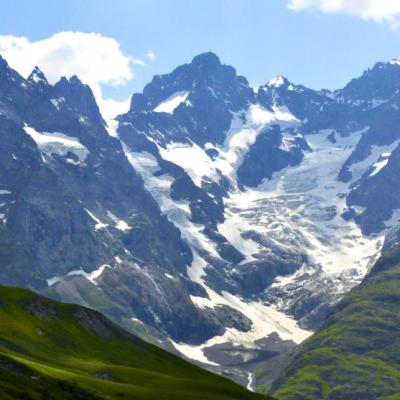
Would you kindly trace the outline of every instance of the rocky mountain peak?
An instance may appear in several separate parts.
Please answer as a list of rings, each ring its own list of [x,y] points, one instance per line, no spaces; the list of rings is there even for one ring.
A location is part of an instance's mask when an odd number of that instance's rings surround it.
[[[11,85],[15,84],[20,85],[24,79],[17,72],[11,68],[6,60],[0,54],[0,79],[4,81],[8,81]],[[4,91],[5,87],[2,87],[3,92]]]
[[[133,94],[131,105],[131,112],[150,111],[158,111],[157,107],[162,103],[173,98],[177,95],[183,97],[190,102],[204,103],[205,99],[214,103],[228,101],[234,104],[239,104],[235,108],[241,107],[254,96],[253,92],[245,78],[237,75],[236,71],[233,67],[222,64],[220,60],[214,53],[208,52],[196,56],[190,63],[182,65],[178,67],[170,73],[162,75],[155,76],[151,82],[144,88],[143,93]]]
[[[65,77],[66,76],[61,77],[59,81],[55,84],[56,87],[61,88],[67,90],[73,88],[73,90],[77,91],[86,92],[91,91],[91,90],[89,86],[84,84],[76,75],[74,75],[69,78]]]
[[[375,107],[390,99],[395,94],[400,90],[400,60],[393,60],[390,62],[379,62],[375,64],[373,68],[367,70],[358,78],[351,80],[349,84],[345,86],[343,90],[339,92],[339,96],[345,100],[358,103],[367,103]]]
[[[290,84],[289,80],[285,77],[281,75],[277,75],[268,82],[267,86],[272,87],[278,88],[279,87],[285,87],[290,85]]]
[[[103,121],[100,111],[92,91],[90,87],[82,82],[76,75],[69,78],[63,77],[54,85],[55,96],[59,98],[63,98],[69,106],[72,109],[79,114],[95,121]]]
[[[35,66],[28,78],[28,81],[32,83],[46,85],[47,87],[48,83],[47,79],[45,76],[38,66]]]
[[[191,63],[193,67],[201,68],[210,71],[220,68],[222,66],[221,62],[219,58],[215,53],[211,52],[206,52],[194,57]]]

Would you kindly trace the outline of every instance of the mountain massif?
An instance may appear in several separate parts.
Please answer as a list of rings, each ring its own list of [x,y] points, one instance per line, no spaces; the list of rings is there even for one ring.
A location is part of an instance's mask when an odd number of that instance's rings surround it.
[[[204,53],[168,74],[154,77],[141,93],[133,95],[129,111],[111,121],[104,121],[90,88],[76,77],[64,78],[52,86],[38,67],[25,79],[0,58],[0,284],[28,288],[55,299],[76,303],[98,310],[129,331],[214,371],[228,376],[253,390],[267,391],[301,344],[328,321],[335,307],[350,290],[361,283],[379,257],[387,237],[396,238],[400,215],[400,60],[379,63],[338,91],[308,89],[279,76],[256,89],[212,53]],[[285,386],[275,386],[277,393],[284,393]]]

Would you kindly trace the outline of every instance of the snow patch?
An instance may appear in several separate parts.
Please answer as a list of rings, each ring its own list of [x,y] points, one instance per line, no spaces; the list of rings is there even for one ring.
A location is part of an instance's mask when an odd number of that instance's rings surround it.
[[[385,225],[388,231],[389,230],[399,226],[400,222],[400,209],[396,209],[394,210],[393,210],[391,218],[386,221],[385,220]]]
[[[65,98],[63,97],[61,97],[57,99],[54,98],[50,99],[50,101],[57,110],[60,110],[61,107],[60,104],[65,103]]]
[[[131,152],[127,146],[123,144],[124,151],[128,159],[134,168],[142,177],[144,181],[146,189],[150,192],[159,205],[160,209],[167,217],[181,232],[184,239],[194,248],[200,248],[214,256],[219,257],[212,241],[206,237],[202,231],[203,227],[201,225],[191,222],[191,213],[188,201],[175,201],[170,198],[170,188],[175,178],[167,174],[161,175],[155,175],[159,170],[159,166],[157,161],[154,156],[147,152],[139,153]]]
[[[369,176],[371,177],[378,174],[382,169],[386,167],[389,161],[389,159],[392,153],[390,152],[385,152],[387,153],[382,153],[379,160],[374,164],[372,166],[373,170],[374,169],[370,174]]]
[[[96,230],[98,230],[103,229],[108,227],[108,224],[106,224],[102,222],[91,212],[87,209],[85,207],[85,210],[90,217],[96,222],[95,229]]]
[[[387,166],[389,159],[390,158],[386,158],[379,161],[372,165],[373,170],[374,168],[373,172],[371,172],[369,176],[371,177],[377,175],[381,170]]]
[[[187,99],[189,95],[189,91],[181,91],[172,95],[168,98],[160,103],[155,109],[154,107],[154,112],[159,112],[173,114],[174,110],[182,103],[184,103]]]
[[[38,73],[39,72],[33,71],[31,75],[31,79],[32,79],[34,83],[39,83],[41,82],[46,83],[46,80],[41,77]]]
[[[38,147],[42,153],[50,155],[53,154],[57,154],[61,156],[65,156],[69,153],[72,153],[76,155],[81,163],[85,162],[87,155],[88,157],[89,152],[85,146],[83,146],[77,138],[72,137],[56,132],[52,133],[44,132],[40,133],[31,127],[25,125],[24,129],[27,134],[35,141]]]
[[[187,173],[198,187],[201,187],[201,183],[204,176],[206,176],[212,179],[216,179],[218,175],[211,159],[210,158],[201,147],[194,143],[187,144],[181,143],[173,143],[168,144],[166,148],[159,147],[161,157],[182,167]]]
[[[110,219],[116,224],[115,227],[117,229],[124,232],[124,231],[128,231],[132,229],[133,228],[129,226],[128,223],[122,220],[117,217],[112,213],[109,211],[107,211],[107,214]]]
[[[282,75],[278,75],[269,81],[268,86],[275,87],[277,88],[283,86],[285,83],[285,79]]]
[[[373,176],[379,173],[387,164],[389,158],[391,154],[400,144],[400,140],[395,140],[392,144],[383,146],[372,145],[371,147],[369,156],[363,160],[357,163],[352,164],[349,169],[352,175],[352,182],[360,178],[372,167],[373,169],[372,173],[368,176]]]
[[[251,105],[246,114],[240,113],[236,113],[232,120],[230,129],[227,134],[223,149],[219,149],[219,155],[215,161],[215,167],[221,171],[224,175],[229,178],[234,187],[236,186],[237,170],[243,161],[244,157],[256,140],[258,135],[273,124],[277,124],[284,128],[297,125],[298,121],[287,109],[276,107],[270,111],[259,105]]]
[[[226,134],[226,138],[223,145],[214,145],[208,142],[204,145],[204,149],[192,142],[181,143],[177,142],[168,143],[165,147],[157,144],[161,157],[183,168],[197,186],[201,187],[203,178],[206,177],[217,183],[221,181],[222,176],[227,177],[230,181],[232,186],[236,186],[236,172],[246,154],[254,143],[259,134],[273,124],[279,124],[283,129],[291,127],[297,126],[299,122],[285,107],[274,107],[272,111],[266,109],[260,105],[251,105],[248,110],[238,112],[233,115],[230,127]],[[219,155],[214,159],[209,156],[205,150],[216,149]],[[289,138],[286,142],[286,147],[290,146]]]
[[[111,266],[106,264],[104,264],[95,270],[89,273],[85,272],[83,269],[73,270],[63,276],[55,276],[51,278],[47,279],[47,283],[49,287],[50,287],[60,282],[61,282],[65,281],[68,277],[77,276],[83,276],[95,285],[97,286],[97,282],[96,281],[102,274],[106,268],[111,268]]]

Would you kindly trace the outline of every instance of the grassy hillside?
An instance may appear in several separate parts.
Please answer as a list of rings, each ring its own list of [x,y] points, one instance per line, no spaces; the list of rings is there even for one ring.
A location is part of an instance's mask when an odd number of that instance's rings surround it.
[[[400,399],[400,248],[396,248],[381,258],[363,284],[351,291],[337,307],[324,328],[305,343],[294,361],[284,372],[273,388],[273,395],[282,400],[307,400],[311,399],[348,400],[391,400]]]
[[[77,306],[54,302],[25,290],[12,288],[0,287],[0,399],[5,400],[13,399],[36,400],[90,400],[105,399],[166,400],[211,399],[215,400],[242,399],[260,399],[265,397],[249,392],[234,383],[205,371],[136,338],[115,325],[99,313]]]

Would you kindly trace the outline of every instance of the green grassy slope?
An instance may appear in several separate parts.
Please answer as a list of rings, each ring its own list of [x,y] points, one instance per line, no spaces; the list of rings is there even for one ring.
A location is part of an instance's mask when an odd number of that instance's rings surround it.
[[[369,275],[361,285],[350,292],[336,308],[323,329],[304,344],[295,359],[274,385],[273,395],[282,400],[324,399],[335,400],[391,400],[400,399],[400,248],[396,248],[380,259]]]
[[[265,398],[247,391],[234,383],[196,367],[127,333],[98,313],[81,307],[52,301],[22,289],[0,287],[0,399],[5,400],[13,399],[36,400],[75,400],[100,399],[197,400],[260,399]]]

